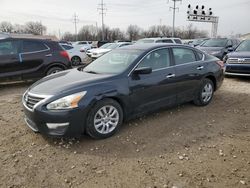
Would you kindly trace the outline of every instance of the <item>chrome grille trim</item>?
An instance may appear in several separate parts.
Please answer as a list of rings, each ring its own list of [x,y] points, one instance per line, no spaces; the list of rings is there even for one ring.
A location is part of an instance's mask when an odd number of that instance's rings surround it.
[[[47,99],[51,97],[51,95],[39,95],[28,92],[25,92],[22,98],[22,102],[26,109],[28,109],[28,110],[33,112],[36,107],[40,104],[46,101]]]
[[[229,58],[227,61],[228,64],[250,64],[250,58]]]

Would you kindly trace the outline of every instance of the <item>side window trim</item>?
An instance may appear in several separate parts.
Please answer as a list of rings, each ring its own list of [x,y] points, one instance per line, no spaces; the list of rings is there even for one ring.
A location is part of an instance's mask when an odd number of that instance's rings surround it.
[[[21,52],[21,50],[19,54],[21,55],[25,55],[37,53],[48,51],[51,49],[44,43],[41,43],[48,49],[34,51],[30,52]],[[21,49],[23,48],[23,42],[24,42],[22,39],[21,44],[22,42]]]
[[[150,51],[142,57],[138,63],[132,68],[128,75],[128,77],[129,77],[139,64],[151,53],[158,50],[165,49],[169,50],[170,60],[170,65],[169,67],[158,69],[161,70],[171,68],[174,66],[173,61],[172,55],[171,52],[171,47],[162,47],[160,48],[154,49]],[[157,69],[153,70],[155,71],[151,71],[153,72],[159,70]]]

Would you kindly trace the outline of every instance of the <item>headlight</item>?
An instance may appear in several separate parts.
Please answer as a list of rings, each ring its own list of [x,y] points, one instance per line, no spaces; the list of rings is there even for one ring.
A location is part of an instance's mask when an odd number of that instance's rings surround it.
[[[214,52],[210,52],[210,54],[215,55],[213,54],[218,54],[222,51],[212,51]]]
[[[87,92],[85,91],[83,92],[81,92],[64,97],[52,102],[47,105],[47,109],[50,110],[63,110],[77,108],[78,106],[78,102],[85,96]]]

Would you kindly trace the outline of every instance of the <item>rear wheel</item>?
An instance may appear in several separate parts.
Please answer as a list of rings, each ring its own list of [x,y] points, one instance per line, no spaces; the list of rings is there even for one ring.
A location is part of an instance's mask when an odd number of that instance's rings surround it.
[[[71,58],[71,61],[73,66],[77,66],[80,65],[81,61],[81,58],[77,56],[75,56]]]
[[[46,74],[47,76],[53,74],[57,73],[58,72],[65,70],[64,69],[60,67],[51,67],[53,68],[49,68]]]
[[[213,82],[209,79],[204,79],[202,82],[195,100],[193,101],[195,105],[200,106],[204,106],[208,105],[211,101],[213,97],[214,93],[214,86]]]
[[[117,132],[123,121],[123,112],[121,106],[115,101],[111,99],[105,99],[101,101],[100,101],[91,109],[87,119],[86,132],[92,137],[96,139],[102,139],[110,137]]]

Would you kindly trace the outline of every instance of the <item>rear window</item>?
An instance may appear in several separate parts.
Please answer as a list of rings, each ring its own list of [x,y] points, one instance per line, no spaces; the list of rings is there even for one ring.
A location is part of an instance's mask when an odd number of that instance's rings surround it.
[[[180,44],[182,44],[181,40],[178,39],[174,39],[175,43]]]
[[[185,64],[191,62],[195,62],[196,60],[195,54],[194,54],[193,50],[185,48],[173,48],[173,52],[176,65],[180,65]]]
[[[20,44],[16,41],[0,41],[0,55],[10,55],[17,54],[18,52],[18,44]]]
[[[48,46],[47,48],[42,42],[32,41],[23,41],[23,45],[22,50],[23,53],[32,52],[47,50],[48,50]]]

